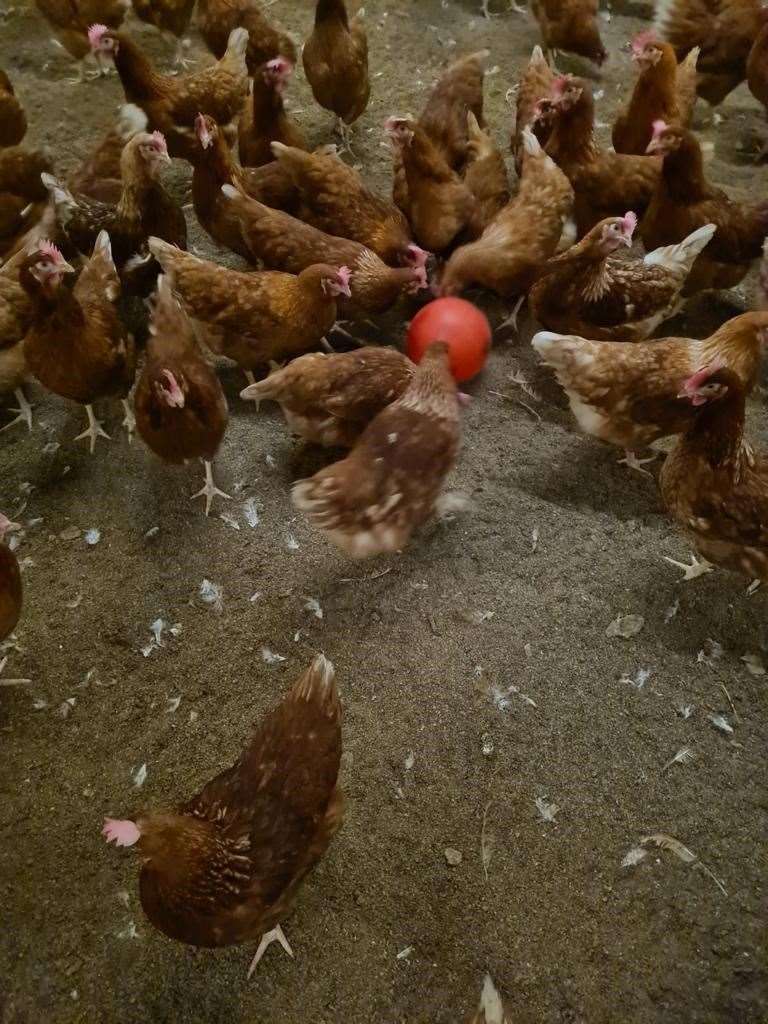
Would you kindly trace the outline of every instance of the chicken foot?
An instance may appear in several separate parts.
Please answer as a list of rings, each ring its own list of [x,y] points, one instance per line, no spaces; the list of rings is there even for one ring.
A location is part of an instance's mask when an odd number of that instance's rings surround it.
[[[136,419],[128,399],[121,399],[121,403],[124,411],[124,418],[121,425],[126,429],[128,436],[129,443],[132,443],[133,438],[136,428]]]
[[[198,62],[186,56],[186,53],[189,49],[192,41],[188,38],[178,38],[176,45],[173,64],[177,74],[180,68],[186,70]]]
[[[292,949],[280,925],[277,925],[275,928],[265,933],[262,937],[258,948],[248,969],[247,977],[250,978],[269,945],[275,941],[279,942],[283,949],[292,957],[294,956]]]
[[[339,153],[348,152],[352,157],[354,154],[351,143],[353,132],[352,126],[346,124],[340,116],[337,120],[334,130],[339,135],[341,143]]]
[[[19,404],[17,408],[13,407],[10,411],[18,414],[13,420],[0,429],[0,433],[20,423],[25,423],[31,433],[33,425],[32,407],[27,400],[22,388],[17,388],[14,392],[15,398]]]
[[[682,582],[690,581],[707,574],[713,571],[713,566],[705,559],[699,560],[696,555],[691,554],[691,564],[678,561],[667,556],[663,556],[665,561],[683,571]]]
[[[639,459],[635,452],[625,448],[625,457],[619,460],[619,464],[625,464],[630,470],[634,470],[646,475],[652,476],[651,472],[642,468],[645,464],[653,462],[656,458],[656,453],[647,459]]]
[[[90,448],[90,453],[94,455],[97,438],[102,437],[108,440],[111,440],[110,436],[105,432],[100,421],[95,416],[92,405],[86,403],[85,408],[88,419],[88,427],[74,439],[77,440],[89,438]]]
[[[526,295],[522,294],[518,299],[510,314],[499,325],[499,330],[510,326],[516,336],[519,332],[518,321],[518,316],[526,300]]]
[[[201,460],[204,462],[206,477],[203,488],[191,496],[191,501],[204,496],[206,501],[205,515],[208,517],[213,500],[217,496],[228,500],[232,497],[216,487],[213,477],[212,468],[212,463],[207,460]]]

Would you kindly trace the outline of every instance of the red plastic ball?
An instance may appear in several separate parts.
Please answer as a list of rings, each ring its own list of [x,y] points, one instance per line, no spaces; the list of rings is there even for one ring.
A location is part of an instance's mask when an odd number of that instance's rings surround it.
[[[419,363],[430,343],[437,341],[447,342],[450,352],[451,370],[457,382],[467,381],[477,375],[484,366],[490,349],[492,332],[487,318],[475,305],[463,299],[454,297],[443,297],[435,300],[425,306],[418,312],[409,325],[407,337],[407,353],[413,362]]]

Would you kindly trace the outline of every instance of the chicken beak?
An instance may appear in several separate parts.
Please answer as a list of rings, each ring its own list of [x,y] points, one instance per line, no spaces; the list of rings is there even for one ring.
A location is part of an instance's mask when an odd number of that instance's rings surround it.
[[[57,265],[58,272],[62,274],[75,273],[76,271],[74,267],[70,263],[63,261]]]

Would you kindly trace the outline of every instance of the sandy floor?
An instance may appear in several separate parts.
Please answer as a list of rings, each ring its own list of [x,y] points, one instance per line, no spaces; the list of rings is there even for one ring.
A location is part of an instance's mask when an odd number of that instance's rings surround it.
[[[232,418],[217,466],[219,484],[236,496],[207,521],[187,496],[200,486],[197,466],[170,471],[120,431],[118,406],[102,408],[112,440],[91,457],[77,443],[81,411],[36,389],[37,423],[31,437],[17,428],[0,438],[0,508],[28,525],[21,545],[27,606],[4,675],[30,677],[29,686],[0,689],[2,727],[0,1017],[4,1024],[177,1022],[439,1024],[464,1020],[489,969],[506,995],[515,1024],[553,1022],[762,1022],[768,1020],[768,973],[765,966],[766,680],[751,675],[741,657],[766,647],[765,595],[720,572],[684,585],[663,557],[687,559],[686,544],[661,513],[655,482],[616,465],[617,453],[577,434],[557,388],[534,364],[527,322],[516,345],[498,342],[466,416],[462,457],[450,485],[472,496],[471,514],[430,528],[402,557],[352,565],[318,538],[291,510],[287,485],[320,465],[321,457],[292,440],[278,414],[239,402],[240,373],[224,372]],[[272,948],[251,983],[244,979],[251,948],[196,953],[157,934],[142,916],[134,857],[105,847],[99,833],[102,817],[176,802],[236,757],[250,724],[281,695],[318,649],[335,662],[343,701],[347,823],[285,924],[297,959]],[[504,96],[538,36],[533,23],[513,13],[485,22],[469,0],[369,1],[373,97],[358,134],[359,157],[375,186],[387,189],[390,171],[380,129],[387,114],[418,110],[438,69],[451,56],[490,46],[487,117],[504,140],[512,117]],[[78,87],[37,15],[20,7],[0,23],[0,64],[9,70],[29,112],[32,142],[48,144],[66,173],[106,129],[122,96],[116,79]],[[738,90],[720,112],[719,126],[701,109],[703,131],[717,143],[711,176],[745,198],[766,182],[742,151],[766,126],[747,90]],[[603,24],[612,59],[598,116],[607,124],[632,78],[619,46],[642,23],[616,14]],[[719,880],[666,852],[653,851],[635,868],[620,865],[641,836],[659,831],[680,839]],[[300,71],[289,97],[313,140],[327,140],[331,119],[312,106]],[[681,328],[703,336],[730,312],[711,300],[699,301]],[[311,25],[311,4],[273,7],[299,39]],[[605,635],[611,620],[627,613],[645,618],[641,632],[628,640]],[[410,310],[402,308],[371,336],[398,343]],[[150,29],[130,25],[164,67],[171,50]],[[221,615],[198,598],[204,578],[224,588]],[[181,629],[144,657],[156,618]],[[520,368],[540,396],[528,399],[508,378]],[[179,163],[169,174],[180,197],[186,197],[189,171]],[[765,437],[761,395],[751,409],[751,433]],[[708,720],[709,713],[726,713],[735,731],[723,736]],[[689,764],[662,767],[684,746],[696,754]],[[554,822],[541,819],[535,800],[557,804]],[[252,498],[261,518],[251,529],[243,511]],[[496,324],[506,310],[479,297]],[[491,390],[523,398],[536,412],[494,395]],[[322,606],[322,620],[304,608],[310,596]],[[461,851],[461,864],[448,866],[445,848]],[[90,527],[101,531],[95,547],[83,539]],[[144,764],[147,780],[137,789],[133,775]],[[267,665],[264,646],[286,659]],[[481,832],[491,859],[482,869]]]

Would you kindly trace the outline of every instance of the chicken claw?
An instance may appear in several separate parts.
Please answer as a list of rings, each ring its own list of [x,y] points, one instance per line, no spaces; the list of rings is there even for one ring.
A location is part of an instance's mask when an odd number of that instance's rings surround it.
[[[292,949],[280,925],[277,925],[275,928],[265,933],[262,937],[259,946],[253,959],[248,969],[247,978],[250,978],[264,953],[270,944],[275,941],[279,942],[288,955],[292,957],[294,956]]]
[[[97,438],[102,437],[108,440],[111,440],[110,436],[105,432],[100,421],[98,421],[94,413],[91,405],[87,404],[85,407],[88,419],[88,427],[74,439],[77,441],[88,437],[90,444],[90,452],[92,455],[95,451]]]
[[[707,574],[713,571],[713,566],[705,559],[700,560],[694,555],[692,555],[690,564],[678,561],[667,556],[663,556],[665,561],[682,570],[684,574],[682,578],[682,582],[690,581]]]
[[[519,330],[518,325],[518,315],[526,300],[526,295],[524,294],[519,297],[512,310],[505,320],[500,323],[498,329],[500,330],[506,327],[511,327],[514,334],[518,334]]]
[[[349,153],[351,157],[355,155],[352,149],[351,142],[353,131],[352,126],[346,124],[340,116],[337,120],[334,131],[340,136],[341,145],[338,151],[340,153]]]
[[[648,458],[640,460],[632,450],[626,449],[624,458],[619,460],[619,464],[624,464],[630,469],[646,475],[653,476],[650,472],[642,468],[645,464],[653,462],[656,458],[655,454]]]
[[[231,496],[217,488],[213,479],[212,468],[212,463],[206,460],[203,460],[205,466],[206,478],[203,488],[191,496],[191,500],[204,496],[206,500],[206,504],[205,515],[208,517],[213,500],[217,496],[230,500]]]
[[[32,407],[27,400],[22,389],[18,388],[14,393],[16,399],[19,404],[18,408],[12,408],[10,411],[18,414],[13,420],[0,429],[1,433],[20,423],[25,423],[31,433],[33,425]]]
[[[128,436],[129,443],[132,443],[133,438],[136,428],[136,420],[132,409],[127,399],[120,399],[124,410],[124,418],[121,425],[126,429]]]

